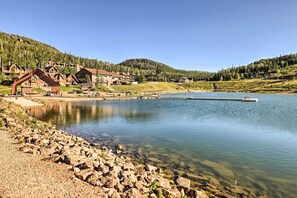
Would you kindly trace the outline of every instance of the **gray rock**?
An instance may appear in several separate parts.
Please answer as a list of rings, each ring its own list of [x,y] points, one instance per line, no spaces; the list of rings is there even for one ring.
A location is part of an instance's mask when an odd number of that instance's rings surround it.
[[[54,153],[54,149],[52,148],[41,147],[39,150],[41,155],[46,156],[50,156]]]
[[[191,189],[187,195],[188,197],[199,198],[208,198],[208,197],[205,193],[204,191],[200,191],[192,189]]]
[[[112,195],[109,197],[114,198],[121,198],[121,197],[118,192],[114,191]]]
[[[157,169],[157,167],[147,164],[145,165],[145,169],[146,171],[155,172]]]
[[[149,198],[158,198],[156,194],[153,193],[149,195]]]
[[[104,185],[104,187],[110,188],[114,188],[119,182],[119,179],[116,177],[109,177],[107,181]]]
[[[163,195],[167,198],[177,198],[181,197],[181,193],[176,189],[168,189],[164,188],[162,189]]]
[[[80,169],[76,167],[73,168],[74,173],[76,173],[80,172]]]
[[[100,177],[100,179],[99,179],[103,186],[107,183],[108,179],[107,177]]]
[[[104,174],[108,173],[109,171],[109,167],[104,165],[102,162],[100,162],[98,167],[95,168],[95,170],[96,170],[103,173]]]
[[[115,189],[119,192],[123,192],[123,191],[125,187],[125,186],[119,183],[115,186]]]
[[[142,192],[143,194],[146,193],[147,193],[151,190],[147,187],[149,186],[144,182],[142,181],[136,181],[135,184],[135,188],[136,188]]]
[[[116,150],[123,150],[124,148],[124,146],[122,144],[118,144],[115,146]]]
[[[176,183],[179,187],[180,186],[184,188],[190,188],[191,180],[181,177],[178,177],[176,181]]]
[[[96,172],[94,172],[87,180],[87,182],[94,186],[100,186],[100,187],[104,185],[99,181],[99,178],[102,176]]]
[[[109,173],[110,175],[118,177],[119,174],[121,170],[121,167],[117,166],[114,166]]]
[[[169,180],[164,178],[160,176],[158,176],[156,177],[159,183],[159,185],[160,187],[170,189],[171,188]]]
[[[134,169],[134,165],[131,163],[125,163],[123,166],[123,170],[126,171],[133,170]]]
[[[122,175],[121,180],[122,182],[121,183],[122,185],[127,186],[133,187],[135,182],[137,181],[137,179],[135,175],[135,172],[133,171],[123,171],[121,177]]]
[[[141,192],[137,189],[136,188],[132,188],[124,192],[123,197],[124,198],[130,198],[134,197],[137,198],[135,197],[139,198],[143,198],[144,197]]]
[[[80,169],[84,169],[93,168],[92,161],[88,159],[82,159],[84,160],[80,160],[77,164],[76,162],[75,167],[78,167]]]
[[[89,169],[84,169],[86,170],[82,170],[79,172],[75,173],[75,176],[80,179],[84,181],[86,181],[93,173],[93,171]]]

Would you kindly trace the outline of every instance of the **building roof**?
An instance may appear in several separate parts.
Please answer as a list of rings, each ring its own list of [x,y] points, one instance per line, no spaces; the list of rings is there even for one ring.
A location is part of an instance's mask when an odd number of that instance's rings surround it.
[[[6,66],[5,67],[6,70],[10,70],[10,68],[14,66],[21,70],[26,70],[24,68],[14,63],[15,64],[13,64]]]
[[[57,66],[46,66],[45,68],[46,72],[47,72],[51,71],[49,70],[53,68],[54,69],[57,71],[59,70],[55,67]]]
[[[72,77],[74,81],[79,82],[77,78],[72,74],[66,74],[66,78]]]
[[[116,73],[112,73],[112,77],[115,78],[122,78],[124,76]]]
[[[59,76],[63,78],[61,79],[65,79],[66,77],[66,76],[62,74],[56,74],[58,73],[54,74],[47,74],[50,78],[55,79]]]
[[[92,68],[82,68],[90,72],[94,75],[98,74],[101,75],[107,75],[111,76],[114,74],[111,72],[109,72],[105,70],[96,69]]]

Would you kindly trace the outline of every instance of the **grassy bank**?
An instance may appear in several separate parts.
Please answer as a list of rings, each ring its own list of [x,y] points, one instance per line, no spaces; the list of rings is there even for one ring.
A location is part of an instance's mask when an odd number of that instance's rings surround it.
[[[248,80],[226,81],[205,81],[189,83],[180,84],[179,86],[183,87],[187,89],[198,90],[212,91],[227,92],[241,92],[264,93],[281,93],[292,92],[297,91],[297,80],[293,80],[289,81],[285,80],[264,80],[257,79],[253,80]]]
[[[7,94],[11,93],[11,87],[9,86],[0,85],[0,94]]]
[[[176,83],[158,82],[149,82],[151,83],[146,83],[134,85],[113,85],[112,87],[115,91],[123,93],[128,92],[136,93],[153,92],[175,92],[180,90],[181,89],[185,89],[183,88],[178,87]]]
[[[151,82],[134,85],[112,85],[110,90],[105,87],[101,87],[100,91],[124,93],[129,92],[134,94],[151,93],[155,92],[160,93],[171,93],[178,92],[195,90],[206,91],[229,92],[240,92],[263,93],[292,93],[297,92],[297,80],[268,80],[254,79],[252,80],[245,80],[223,81],[202,81],[187,83],[180,83],[158,82]],[[7,86],[0,85],[0,94],[7,94],[11,93],[11,88]],[[75,87],[68,87],[62,86],[61,90],[65,92],[78,90],[81,88],[79,86]],[[39,93],[43,92],[43,89],[33,88],[33,91]]]

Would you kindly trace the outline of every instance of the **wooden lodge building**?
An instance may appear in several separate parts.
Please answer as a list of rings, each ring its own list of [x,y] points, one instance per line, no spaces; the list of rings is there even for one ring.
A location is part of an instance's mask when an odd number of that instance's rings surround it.
[[[27,73],[14,82],[12,86],[12,94],[15,94],[17,91],[17,86],[22,85],[23,89],[22,87],[23,94],[27,94],[32,93],[31,88],[32,87],[39,87],[43,89],[47,92],[50,92],[56,94],[60,94],[60,84],[47,75],[43,70],[39,69],[32,69],[32,71],[28,73]]]
[[[18,78],[26,73],[26,69],[25,68],[20,66],[16,64],[11,64],[7,66],[2,66],[1,68],[1,72],[4,73],[7,78],[11,78],[13,80],[18,79]]]
[[[97,83],[98,81],[102,81],[101,83],[105,85],[111,85],[112,83],[112,73],[105,70],[96,69],[90,68],[84,68],[77,72],[76,75],[77,78],[80,82],[85,83],[90,83],[93,85]],[[89,80],[90,82],[87,81]]]

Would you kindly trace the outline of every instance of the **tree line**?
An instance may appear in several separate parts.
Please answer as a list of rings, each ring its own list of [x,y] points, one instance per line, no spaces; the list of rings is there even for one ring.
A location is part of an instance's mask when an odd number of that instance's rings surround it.
[[[292,54],[281,56],[275,58],[263,59],[254,62],[248,65],[244,66],[233,67],[221,70],[215,73],[199,71],[178,70],[162,63],[143,58],[135,59],[130,59],[118,64],[114,64],[96,59],[92,59],[76,56],[69,53],[64,53],[51,46],[26,37],[0,32],[0,65],[7,65],[10,63],[16,63],[27,68],[35,68],[38,66],[45,66],[50,61],[59,62],[69,64],[78,64],[86,67],[102,69],[114,72],[123,72],[133,74],[138,81],[142,82],[147,80],[158,81],[177,81],[183,77],[187,77],[196,81],[202,80],[211,81],[218,81],[222,80],[226,81],[231,80],[257,78],[263,77],[266,73],[277,73],[281,69],[297,64],[297,54]],[[75,71],[70,69],[68,66],[61,71],[64,73],[74,73]]]

